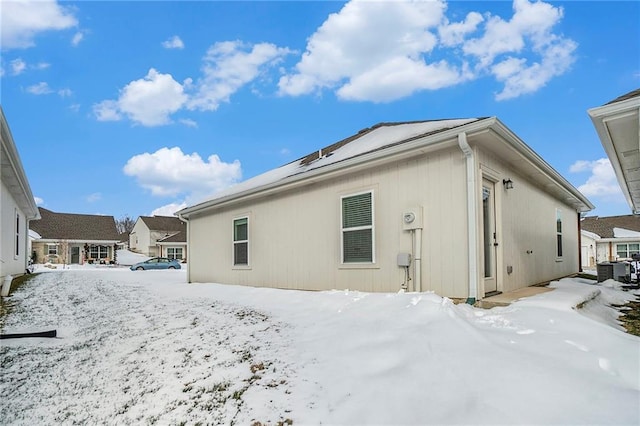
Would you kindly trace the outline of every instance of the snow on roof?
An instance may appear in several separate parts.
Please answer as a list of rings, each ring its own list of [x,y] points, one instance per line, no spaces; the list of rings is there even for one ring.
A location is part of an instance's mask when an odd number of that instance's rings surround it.
[[[640,232],[626,229],[614,227],[613,229],[614,237],[615,238],[640,238]]]
[[[479,118],[436,120],[415,122],[395,123],[381,123],[364,130],[329,147],[318,150],[318,159],[311,162],[304,161],[308,156],[267,172],[218,192],[212,197],[202,200],[199,204],[244,192],[277,182],[286,178],[343,161],[354,157],[408,141],[421,136],[439,132],[480,120]]]
[[[582,229],[581,231],[582,235],[586,237],[594,240],[598,240],[601,238],[598,234],[588,231]]]

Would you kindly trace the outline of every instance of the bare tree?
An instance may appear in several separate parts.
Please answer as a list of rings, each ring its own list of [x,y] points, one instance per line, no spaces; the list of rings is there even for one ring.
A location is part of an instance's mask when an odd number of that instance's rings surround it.
[[[135,220],[128,215],[123,215],[120,219],[116,219],[116,226],[118,233],[122,234],[123,233],[132,231],[135,224]]]
[[[59,253],[58,254],[63,264],[63,269],[66,269],[69,259],[70,242],[67,240],[62,239],[57,242],[58,246]]]

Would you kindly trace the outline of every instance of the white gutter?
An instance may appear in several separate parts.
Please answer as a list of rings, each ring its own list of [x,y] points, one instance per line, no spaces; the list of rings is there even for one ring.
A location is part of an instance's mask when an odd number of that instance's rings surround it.
[[[467,303],[474,304],[477,299],[478,277],[477,244],[478,239],[477,218],[477,196],[476,185],[477,187],[475,168],[475,158],[474,153],[467,142],[467,134],[463,132],[458,134],[458,144],[465,156],[466,162],[467,188],[467,210],[468,232],[468,274],[469,287]]]
[[[421,283],[422,283],[421,263],[422,251],[422,228],[418,228],[414,230],[415,234],[415,239],[414,260],[414,291],[418,292],[422,291]]]

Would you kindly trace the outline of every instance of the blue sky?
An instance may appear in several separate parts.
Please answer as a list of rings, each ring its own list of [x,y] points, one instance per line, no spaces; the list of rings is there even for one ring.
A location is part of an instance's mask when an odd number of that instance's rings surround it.
[[[92,1],[70,2],[1,0],[1,102],[38,205],[59,212],[138,216],[171,213],[231,185],[291,161],[380,122],[496,116],[597,205],[593,215],[631,214],[586,111],[640,87],[640,2],[583,1],[555,2],[502,1],[438,2],[342,2]]]

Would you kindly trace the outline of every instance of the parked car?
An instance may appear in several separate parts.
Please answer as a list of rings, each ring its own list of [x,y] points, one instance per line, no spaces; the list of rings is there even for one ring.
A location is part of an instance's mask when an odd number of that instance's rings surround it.
[[[156,257],[145,261],[137,263],[131,266],[130,269],[134,271],[137,270],[144,270],[167,269],[181,269],[181,266],[178,260],[165,258],[161,257]]]

